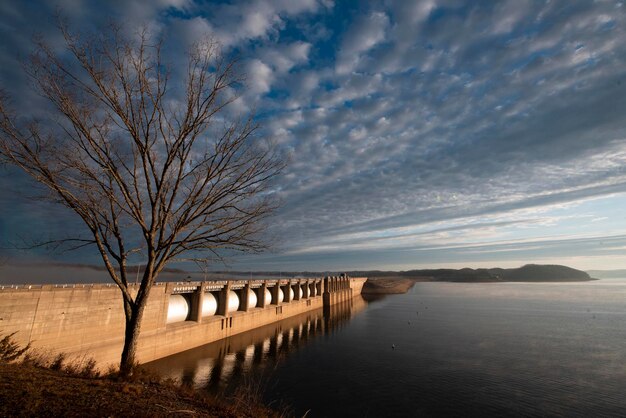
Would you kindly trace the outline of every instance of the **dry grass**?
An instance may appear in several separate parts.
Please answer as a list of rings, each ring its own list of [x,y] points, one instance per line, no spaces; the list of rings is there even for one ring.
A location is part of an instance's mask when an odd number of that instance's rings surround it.
[[[186,386],[181,386],[170,380],[165,380],[155,373],[140,367],[136,368],[131,377],[122,379],[115,371],[100,377],[94,360],[89,358],[67,360],[67,356],[62,354],[52,357],[24,350],[19,356],[6,360],[3,353],[16,353],[20,346],[4,344],[10,348],[0,352],[0,417],[60,416],[69,417],[191,417],[287,417],[287,412],[279,413],[263,405],[260,390],[242,387],[231,397],[219,397],[203,393]],[[11,335],[7,341],[12,342]]]
[[[25,354],[30,348],[30,344],[24,347],[19,346],[13,339],[13,336],[18,332],[14,332],[5,336],[0,333],[0,337],[2,337],[0,340],[0,362],[11,362],[17,360]]]

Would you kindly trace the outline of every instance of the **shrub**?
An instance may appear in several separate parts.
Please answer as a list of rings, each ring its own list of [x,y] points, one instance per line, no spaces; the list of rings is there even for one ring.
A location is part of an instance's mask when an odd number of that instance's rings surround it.
[[[63,364],[66,358],[66,357],[65,353],[59,353],[52,362],[49,367],[52,370],[58,371],[62,369],[63,368]]]
[[[100,372],[97,370],[96,366],[96,362],[93,358],[89,358],[83,365],[79,373],[81,377],[91,378],[95,378],[100,376]]]
[[[25,346],[26,347],[21,347],[18,343],[14,341],[13,337],[17,332],[17,331],[3,337],[0,341],[0,361],[9,363],[18,359],[30,349],[30,343]],[[0,332],[0,338],[2,335]]]

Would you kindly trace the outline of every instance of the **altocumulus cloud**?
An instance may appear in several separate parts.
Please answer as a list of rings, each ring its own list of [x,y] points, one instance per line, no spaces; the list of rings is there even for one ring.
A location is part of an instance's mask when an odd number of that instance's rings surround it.
[[[86,1],[4,2],[0,7],[0,30],[4,41],[0,49],[2,83],[20,92],[26,82],[17,64],[36,28],[54,43],[59,40],[49,18],[56,8],[79,25],[96,26],[111,18],[144,23],[182,44],[211,33],[227,51],[242,58],[249,87],[236,104],[239,111],[255,109],[266,134],[290,152],[292,162],[276,186],[276,197],[284,203],[271,228],[278,241],[272,255],[233,258],[234,268],[306,269],[399,268],[441,265],[501,265],[562,260],[579,267],[625,266],[618,258],[626,232],[626,221],[619,208],[624,207],[626,187],[626,6],[620,1],[508,1],[480,2],[456,0],[359,2],[355,5],[329,1],[260,1],[204,2],[162,0],[158,2],[120,1],[98,6]],[[23,201],[15,198],[16,185],[5,175],[2,180],[3,240],[26,231]],[[51,234],[73,220],[60,217],[49,226]],[[30,210],[30,217],[40,225],[46,209]],[[27,95],[20,98],[23,104],[37,99]]]

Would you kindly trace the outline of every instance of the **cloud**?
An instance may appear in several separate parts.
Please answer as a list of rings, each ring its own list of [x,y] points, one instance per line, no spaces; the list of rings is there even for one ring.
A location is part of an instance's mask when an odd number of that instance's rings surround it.
[[[359,4],[254,0],[207,5],[197,2],[160,3],[135,11],[136,2],[118,6],[122,15],[147,17],[182,44],[208,32],[220,39],[227,51],[241,56],[249,88],[236,103],[238,112],[256,108],[265,133],[292,154],[291,162],[276,188],[283,206],[271,227],[274,235],[285,237],[279,251],[298,250],[298,257],[278,254],[256,260],[260,263],[339,262],[342,256],[353,267],[369,259],[402,264],[412,251],[442,262],[448,257],[484,262],[489,249],[518,257],[539,257],[540,228],[553,235],[566,234],[559,245],[540,244],[542,249],[564,255],[569,247],[580,256],[586,244],[595,257],[600,255],[592,240],[572,244],[567,237],[575,237],[574,212],[564,216],[545,213],[603,197],[615,203],[626,189],[626,43],[626,17],[619,3],[556,0],[548,2],[509,1],[499,2],[475,2],[458,0],[363,2]],[[0,46],[1,79],[23,84],[23,76],[10,64],[16,52],[25,50],[29,37],[22,28],[37,21],[51,35],[40,13],[24,6],[4,6],[0,28],[7,42]],[[626,222],[607,205],[590,210],[588,223],[608,234],[607,223],[613,220],[615,233],[626,232]],[[89,19],[103,12],[89,3],[82,3],[77,13]],[[485,245],[479,258],[475,244]],[[527,247],[515,239],[533,242]]]
[[[211,5],[209,13],[212,17],[211,21],[214,23],[214,33],[225,47],[233,47],[251,40],[265,39],[280,32],[288,19],[303,14],[316,12],[320,7],[320,3],[315,0],[289,1],[279,0],[272,1],[262,0],[254,0],[245,2],[233,3],[223,3],[215,5]],[[196,4],[195,9],[200,12],[206,12],[206,5]]]
[[[495,5],[492,18],[494,23],[491,30],[491,33],[498,35],[512,32],[517,26],[523,23],[523,19],[527,16],[531,6],[529,0],[510,0],[508,1],[501,2]]]
[[[257,54],[262,58],[264,62],[271,63],[272,67],[279,73],[288,73],[294,66],[308,62],[308,58],[311,47],[310,43],[300,41],[296,41],[285,45],[277,45],[270,49],[266,49]]]
[[[342,74],[346,74],[351,72],[357,67],[359,60],[361,54],[367,51],[381,42],[385,40],[385,32],[389,22],[387,15],[381,12],[374,12],[367,16],[359,18],[346,33],[342,41],[338,54],[336,68],[337,73]]]
[[[254,93],[262,94],[270,91],[273,78],[273,73],[271,68],[263,62],[257,59],[248,62],[246,66],[246,80],[248,88]]]

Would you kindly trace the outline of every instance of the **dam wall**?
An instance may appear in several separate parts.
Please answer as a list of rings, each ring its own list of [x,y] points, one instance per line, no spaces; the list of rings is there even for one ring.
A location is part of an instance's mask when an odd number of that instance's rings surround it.
[[[350,278],[343,275],[323,278],[271,280],[180,282],[157,283],[153,286],[144,313],[137,352],[137,362],[144,363],[171,355],[316,309],[328,309],[332,306],[344,302],[361,293],[365,278]],[[76,284],[72,285],[32,285],[0,286],[0,332],[4,335],[15,332],[14,341],[24,345],[30,343],[33,350],[51,356],[64,352],[69,358],[80,359],[94,358],[102,369],[119,363],[123,345],[125,321],[121,293],[114,284]]]

